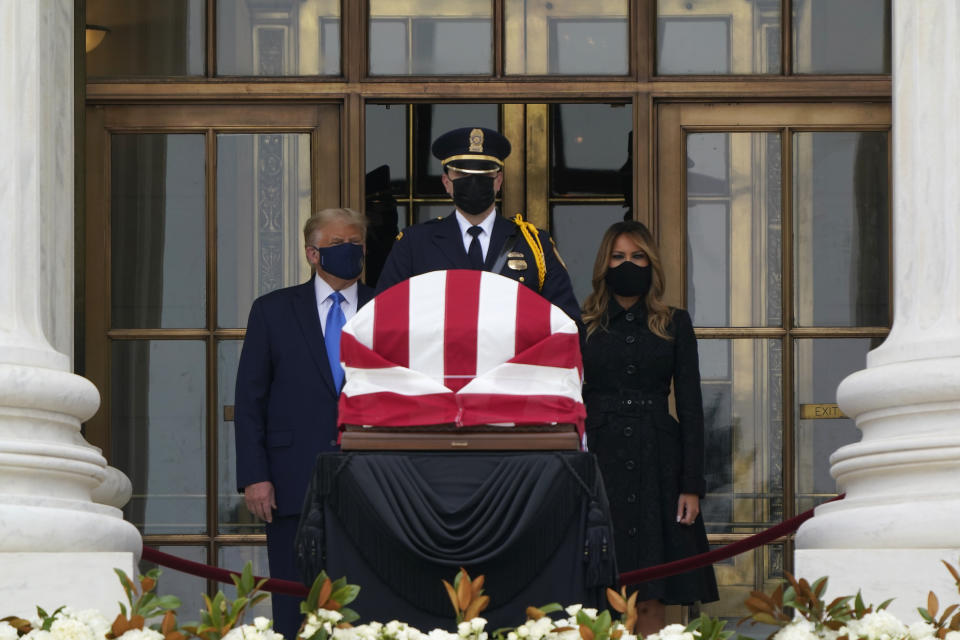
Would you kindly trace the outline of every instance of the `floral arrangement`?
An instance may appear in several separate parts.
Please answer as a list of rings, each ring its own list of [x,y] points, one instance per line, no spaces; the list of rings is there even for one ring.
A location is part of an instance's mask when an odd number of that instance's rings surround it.
[[[612,610],[599,611],[576,604],[564,607],[556,603],[526,609],[527,620],[519,626],[487,631],[487,621],[480,616],[491,600],[483,592],[484,576],[472,578],[461,568],[452,583],[442,581],[453,606],[456,632],[436,629],[425,633],[399,620],[352,625],[360,616],[347,606],[359,595],[360,587],[342,578],[334,581],[321,571],[300,608],[305,617],[295,640],[644,640],[633,631],[637,619],[635,594],[607,589],[607,598]],[[243,622],[248,609],[268,596],[260,590],[266,580],[255,580],[249,562],[241,574],[233,576],[238,596],[230,602],[220,591],[212,598],[205,596],[200,622],[178,625],[176,611],[180,604],[179,598],[154,594],[159,570],[152,570],[134,583],[121,571],[117,571],[128,600],[111,623],[98,611],[61,607],[49,614],[38,606],[36,617],[28,619],[11,616],[0,619],[0,640],[284,640],[282,635],[272,630],[269,618],[256,617],[251,624]],[[751,614],[741,620],[778,627],[766,640],[960,640],[960,604],[952,604],[940,612],[937,596],[930,591],[925,608],[917,608],[921,619],[907,626],[886,610],[889,600],[879,605],[865,605],[859,593],[824,601],[827,579],[823,577],[812,584],[787,574],[787,582],[770,594],[754,591],[745,603]],[[737,632],[725,629],[726,621],[703,615],[686,625],[672,624],[649,636],[645,640],[727,640]],[[954,566],[945,563],[960,593],[960,573]]]

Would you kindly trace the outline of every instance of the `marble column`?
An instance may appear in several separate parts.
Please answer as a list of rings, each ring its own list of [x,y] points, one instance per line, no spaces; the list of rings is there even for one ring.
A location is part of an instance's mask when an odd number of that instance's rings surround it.
[[[846,499],[821,506],[797,534],[796,572],[809,579],[829,574],[831,594],[853,593],[862,586],[865,598],[876,603],[896,596],[891,610],[907,622],[919,619],[915,607],[926,606],[927,591],[934,590],[943,603],[957,602],[957,587],[939,560],[960,561],[960,248],[960,4],[955,0],[893,0],[893,238],[894,322],[887,340],[867,356],[867,368],[846,378],[838,388],[838,401],[844,412],[854,418],[863,435],[861,441],[838,449],[831,457],[831,471]]]
[[[119,507],[130,497],[130,481],[108,465],[99,450],[83,440],[79,426],[99,408],[99,393],[91,382],[72,373],[73,332],[74,246],[73,0],[0,0],[0,120],[3,124],[3,142],[0,146],[0,568],[0,615],[33,615],[37,604],[50,611],[63,604],[101,609],[110,619],[117,611],[117,600],[125,600],[113,567],[132,573],[142,545],[137,529],[123,520]]]

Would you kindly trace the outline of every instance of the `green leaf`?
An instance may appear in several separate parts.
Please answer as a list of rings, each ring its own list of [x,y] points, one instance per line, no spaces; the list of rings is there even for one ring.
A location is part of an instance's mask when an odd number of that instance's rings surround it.
[[[876,611],[878,611],[886,609],[892,602],[895,598],[891,598],[886,600],[876,607]]]
[[[355,611],[347,607],[342,607],[339,612],[343,617],[341,622],[346,622],[351,623],[359,619],[359,614]]]
[[[181,600],[176,595],[166,595],[157,598],[156,606],[165,611],[170,610],[174,610],[180,607],[182,604]]]
[[[325,571],[321,570],[312,584],[308,595],[306,601],[301,602],[301,613],[307,614],[314,611],[323,583],[328,579],[328,577]]]
[[[547,614],[564,610],[563,606],[558,603],[554,602],[538,607],[544,614]]]
[[[333,591],[331,598],[343,606],[355,600],[360,591],[360,587],[356,585],[349,585],[349,584]]]

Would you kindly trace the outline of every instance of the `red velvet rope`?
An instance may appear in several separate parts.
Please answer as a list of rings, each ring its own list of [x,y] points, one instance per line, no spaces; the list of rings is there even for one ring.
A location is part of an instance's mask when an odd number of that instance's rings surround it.
[[[652,567],[630,571],[620,575],[620,584],[631,585],[655,579],[674,575],[705,566],[726,559],[753,549],[794,531],[815,513],[810,509],[777,525],[742,540],[705,553]],[[144,546],[142,556],[144,560],[188,574],[232,584],[231,576],[240,573],[188,560],[162,552],[152,547]],[[271,578],[263,585],[262,590],[274,593],[304,597],[309,593],[306,586],[297,582]],[[830,501],[843,498],[842,494]],[[258,581],[264,578],[256,577]]]
[[[151,547],[144,545],[142,555],[143,559],[168,568],[188,574],[232,584],[231,575],[242,575],[238,572],[223,569],[192,561],[165,553]],[[306,597],[308,590],[306,586],[298,582],[286,580],[270,578],[261,589],[269,592],[294,596]],[[255,576],[256,582],[264,578]]]

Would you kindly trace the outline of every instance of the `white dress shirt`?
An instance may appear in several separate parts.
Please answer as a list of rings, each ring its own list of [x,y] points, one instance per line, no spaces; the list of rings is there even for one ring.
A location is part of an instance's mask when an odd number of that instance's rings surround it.
[[[478,225],[482,231],[478,236],[484,261],[486,261],[487,254],[491,239],[492,231],[497,213],[495,207],[488,216]],[[469,247],[473,238],[467,231],[473,226],[459,210],[456,210],[456,219],[460,229],[464,246],[466,252],[469,253]]]
[[[330,285],[322,278],[314,274],[314,286],[316,295],[318,311],[323,333],[325,334],[326,330],[326,319],[332,303],[329,297],[334,291]],[[354,283],[339,292],[345,297],[341,307],[345,317],[348,321],[356,314],[358,307],[358,285],[356,281]]]

